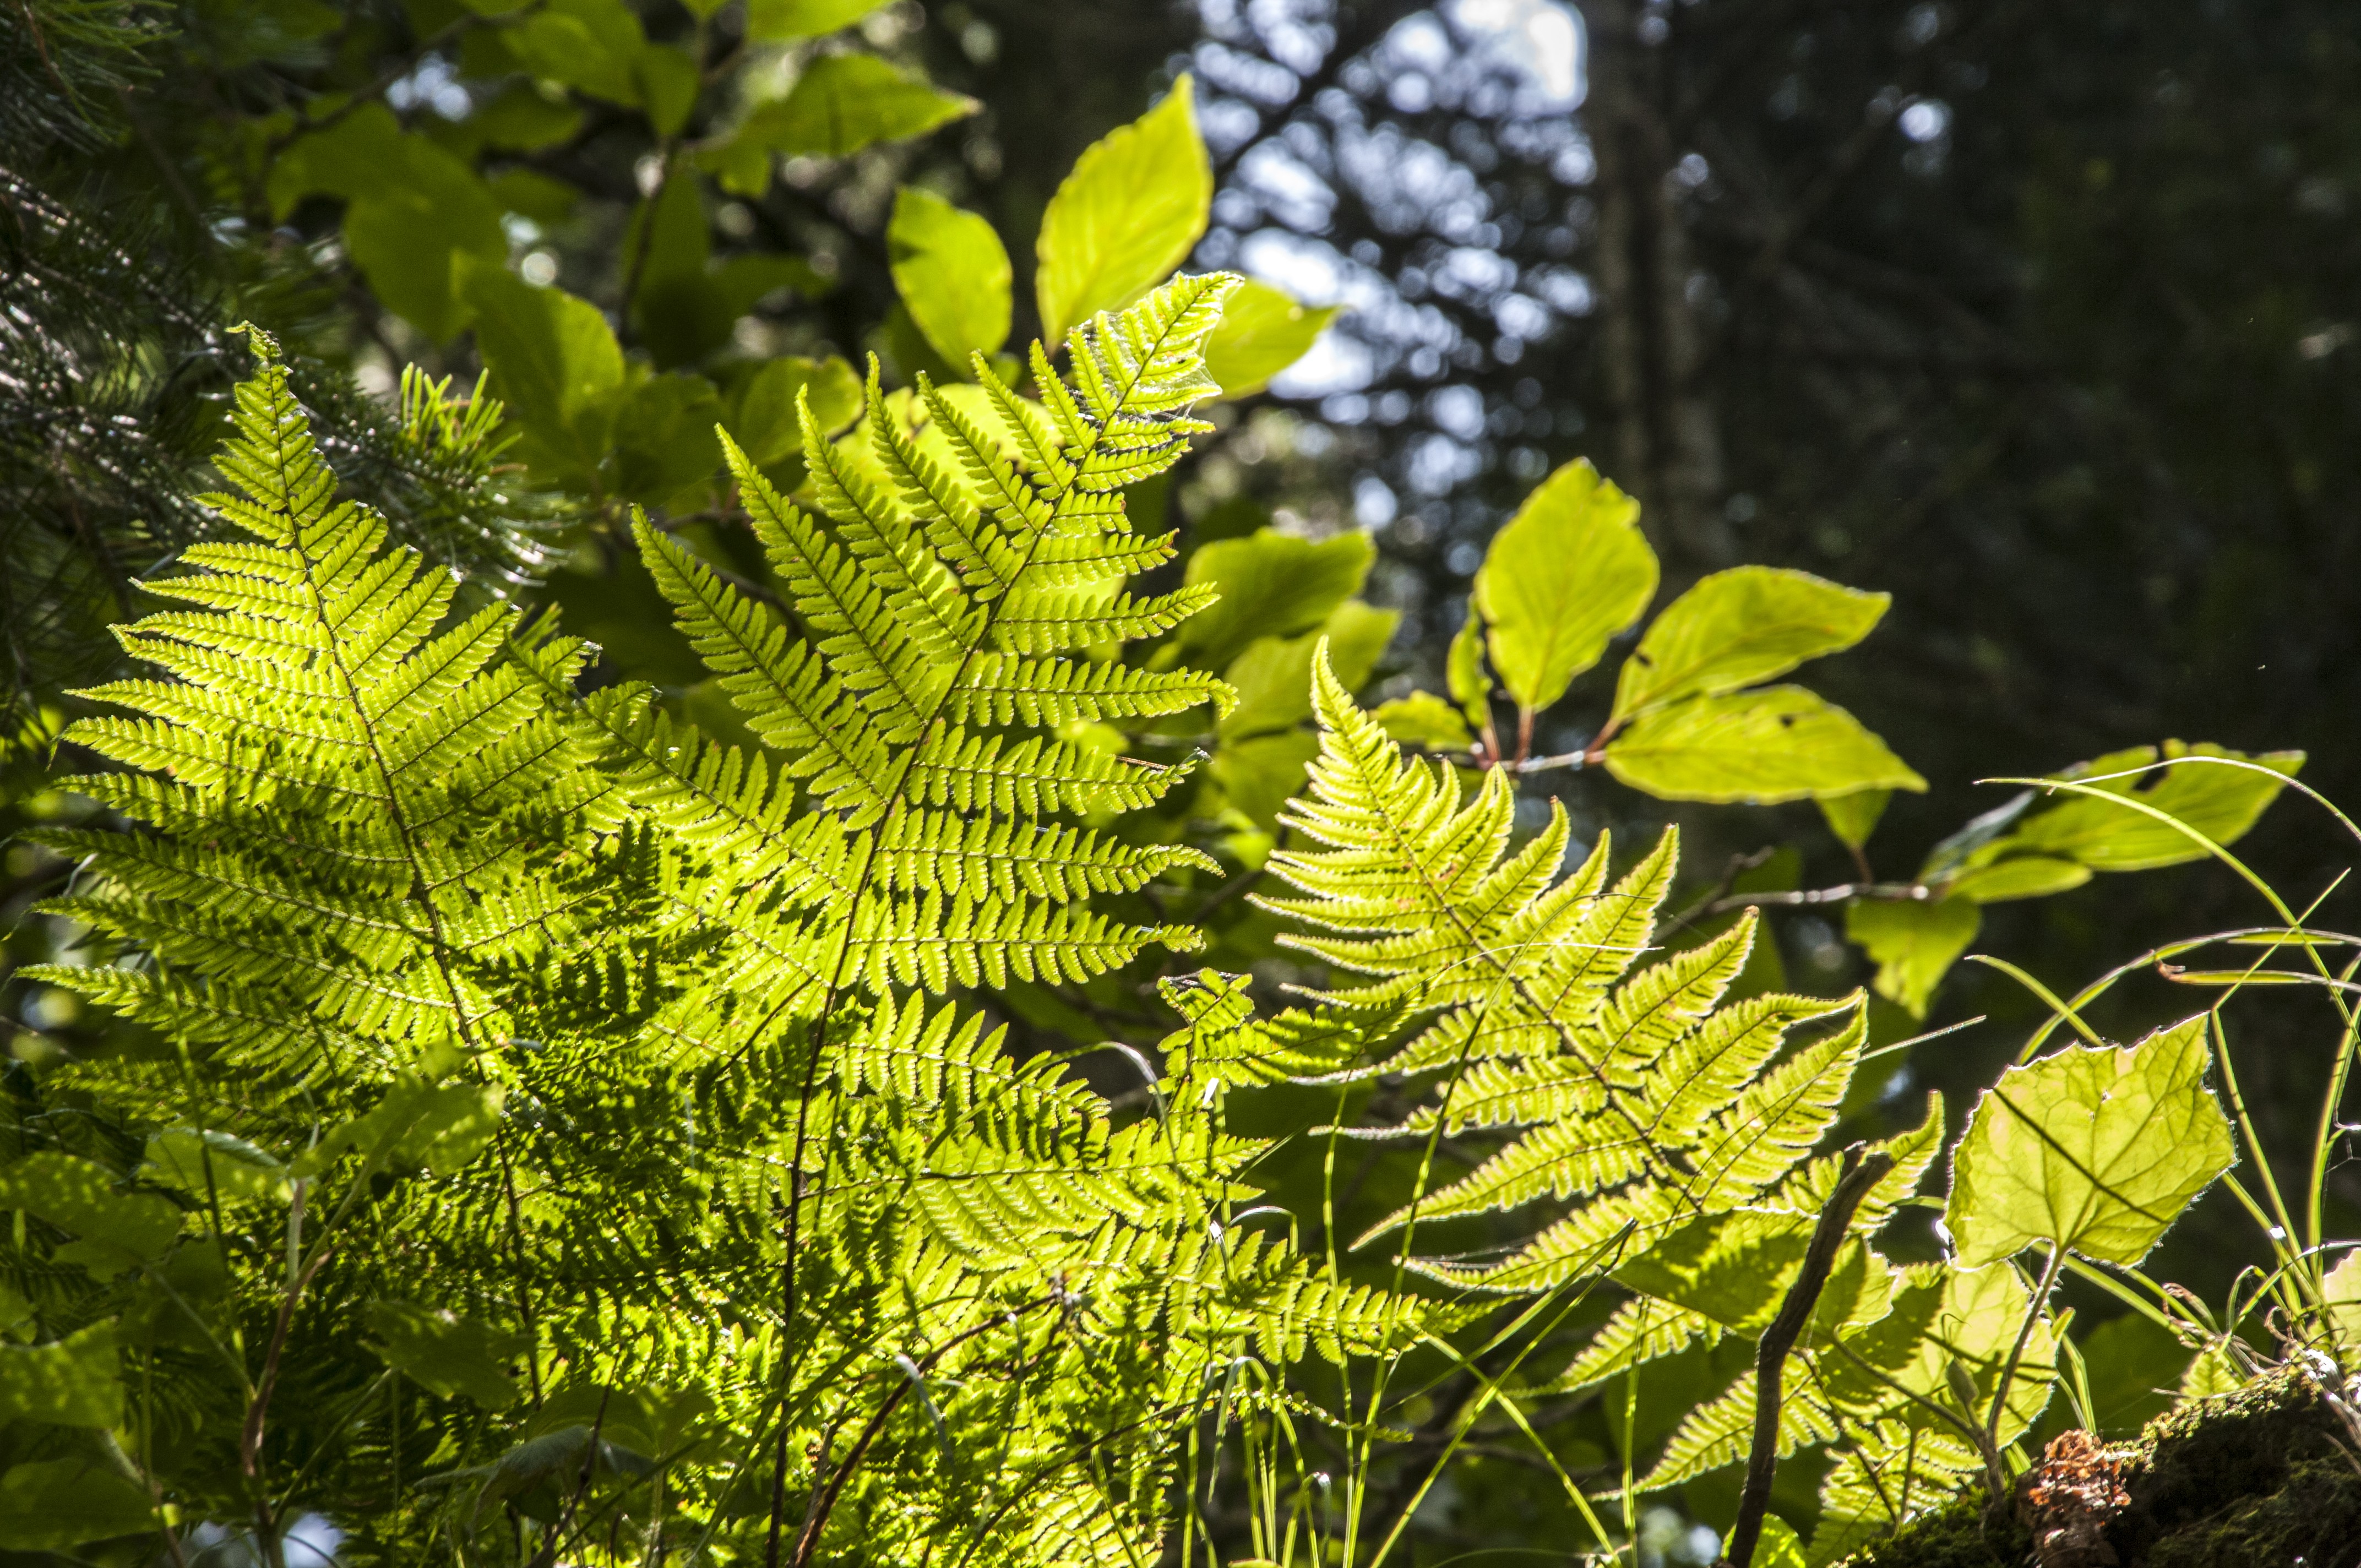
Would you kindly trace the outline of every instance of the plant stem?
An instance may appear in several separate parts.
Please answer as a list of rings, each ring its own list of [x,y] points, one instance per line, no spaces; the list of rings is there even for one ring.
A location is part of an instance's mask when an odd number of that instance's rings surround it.
[[[1855,1212],[1871,1190],[1894,1168],[1892,1155],[1883,1152],[1870,1153],[1858,1142],[1844,1151],[1839,1179],[1816,1225],[1800,1271],[1758,1346],[1756,1416],[1740,1507],[1722,1563],[1729,1568],[1750,1568],[1769,1503],[1777,1458],[1781,1390],[1785,1359],[1809,1321]]]

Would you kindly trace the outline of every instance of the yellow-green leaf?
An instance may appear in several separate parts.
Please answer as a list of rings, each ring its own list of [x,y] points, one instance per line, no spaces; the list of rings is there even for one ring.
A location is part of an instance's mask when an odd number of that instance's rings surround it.
[[[1732,692],[1785,673],[1806,661],[1852,646],[1874,627],[1890,603],[1890,595],[1852,590],[1802,572],[1758,566],[1743,566],[1710,575],[1695,585],[1654,620],[1620,672],[1612,718],[1622,720],[1688,696]]]
[[[1048,204],[1038,240],[1037,297],[1046,342],[1059,345],[1076,324],[1099,312],[1122,309],[1159,283],[1186,258],[1208,222],[1213,187],[1211,165],[1195,124],[1192,79],[1183,75],[1165,99],[1135,123],[1116,129],[1084,151]]]
[[[1625,1287],[1704,1315],[1727,1327],[1758,1332],[1776,1312],[1788,1282],[1802,1265],[1817,1216],[1784,1211],[1737,1210],[1703,1215],[1674,1230],[1645,1253],[1614,1269],[1611,1277]]]
[[[2341,1363],[2352,1365],[2354,1357],[2361,1352],[2361,1248],[2355,1248],[2328,1271],[2323,1281],[2322,1302],[2325,1319],[2323,1326],[2335,1340]]]
[[[1494,686],[1484,663],[1484,628],[1479,615],[1471,602],[1468,614],[1450,643],[1446,665],[1446,681],[1452,699],[1458,704],[1472,728],[1482,729],[1490,724],[1489,697]]]
[[[1857,850],[1866,845],[1894,793],[1886,789],[1869,789],[1840,795],[1817,797],[1817,806],[1833,834],[1847,847]]]
[[[766,362],[738,389],[727,422],[732,437],[758,466],[767,466],[800,451],[801,437],[796,411],[797,393],[807,396],[823,434],[831,436],[853,422],[861,412],[861,383],[851,365],[838,356],[820,360],[799,356],[784,356]]]
[[[1301,358],[1340,308],[1304,306],[1278,289],[1246,279],[1226,302],[1221,322],[1207,340],[1204,352],[1207,373],[1220,385],[1224,398],[1242,398],[1262,389],[1272,377]]]
[[[1962,1265],[2002,1261],[2037,1241],[2062,1246],[2098,1261],[2137,1264],[2186,1208],[2231,1166],[2234,1153],[2230,1126],[2204,1080],[2210,1059],[2206,1015],[2201,1014],[2123,1049],[2076,1047],[2006,1070],[1972,1113],[1959,1152],[1946,1218]]]
[[[1981,916],[1976,904],[1961,898],[1938,901],[1856,900],[1846,911],[1847,937],[1862,947],[1879,968],[1873,981],[1874,990],[1916,1016],[1923,1016],[1934,989],[1971,942],[1980,929]]]
[[[891,270],[904,303],[927,341],[948,364],[964,374],[972,353],[996,354],[1008,338],[1012,314],[1012,267],[1005,248],[989,221],[920,188],[905,186],[897,192],[887,234]]]
[[[1605,764],[1619,781],[1663,798],[1718,802],[1775,802],[1875,788],[1925,790],[1926,783],[1847,711],[1798,686],[1777,686],[1726,696],[1697,697],[1646,714],[1608,746]]]
[[[1361,587],[1375,558],[1375,546],[1366,534],[1351,532],[1317,543],[1266,529],[1243,537],[1213,541],[1195,551],[1189,560],[1185,579],[1190,585],[1211,583],[1220,589],[1220,598],[1176,630],[1170,645],[1191,664],[1220,670],[1257,637],[1288,637],[1318,627]]]
[[[1292,726],[1312,718],[1312,681],[1314,652],[1324,638],[1337,679],[1349,689],[1364,684],[1384,652],[1400,618],[1398,611],[1379,609],[1356,600],[1347,600],[1336,607],[1318,630],[1292,638],[1263,637],[1252,642],[1224,670],[1224,678],[1238,692],[1236,704],[1219,723],[1219,733],[1225,740]]]
[[[746,37],[757,42],[779,42],[822,36],[846,27],[880,7],[885,0],[747,0]]]
[[[1491,662],[1510,696],[1525,711],[1545,708],[1562,696],[1574,677],[1597,663],[1612,637],[1638,620],[1654,593],[1660,574],[1656,557],[1638,528],[1639,505],[1599,475],[1586,459],[1563,466],[1536,488],[1492,541],[1475,581],[1473,600],[1488,625]]]
[[[2090,867],[2071,860],[2036,855],[2007,858],[1971,867],[1948,884],[1947,896],[1986,904],[2053,894],[2082,884],[2093,874]]]
[[[1419,690],[1403,698],[1386,702],[1374,710],[1373,715],[1390,739],[1406,745],[1417,745],[1433,751],[1465,751],[1473,744],[1473,737],[1461,711],[1435,693]]]
[[[2110,779],[2094,786],[2138,801],[2176,818],[2218,844],[2227,845],[2245,834],[2305,762],[2304,752],[2292,751],[2250,755],[2213,745],[2166,741],[2164,758],[2213,757],[2258,764],[2256,769],[2214,762],[2185,762],[2139,777]],[[2024,820],[2011,839],[2013,847],[2077,861],[2099,872],[2145,870],[2203,859],[2207,852],[2185,834],[2141,812],[2083,795]],[[2103,776],[2157,761],[2154,749],[2141,748],[2094,761],[2065,776]]]

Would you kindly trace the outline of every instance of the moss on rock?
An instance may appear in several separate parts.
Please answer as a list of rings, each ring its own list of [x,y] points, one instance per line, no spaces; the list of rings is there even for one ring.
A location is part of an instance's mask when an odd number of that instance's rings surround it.
[[[2352,1568],[2361,1562],[2361,1458],[2315,1379],[2298,1366],[2259,1379],[2242,1390],[2169,1413],[2151,1423],[2136,1442],[2107,1452],[2120,1462],[2128,1502],[2107,1521],[2104,1537],[2121,1568]],[[1923,1519],[1848,1560],[1852,1568],[2020,1568],[2042,1560],[2017,1508],[1990,1510],[1982,1499],[1969,1499]]]

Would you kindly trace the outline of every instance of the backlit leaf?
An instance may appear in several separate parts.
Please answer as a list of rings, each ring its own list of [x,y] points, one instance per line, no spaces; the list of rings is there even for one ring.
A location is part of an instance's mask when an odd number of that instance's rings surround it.
[[[491,387],[524,432],[526,456],[559,477],[593,488],[598,467],[609,451],[615,407],[624,376],[623,356],[613,333],[596,306],[555,288],[535,289],[501,268],[479,268],[469,272],[467,286],[470,300],[478,311],[476,343],[491,377]]]
[[[767,466],[798,452],[802,442],[796,408],[798,392],[807,396],[823,436],[834,436],[860,417],[861,384],[851,365],[838,356],[821,360],[792,356],[768,360],[741,384],[726,421],[732,437],[758,466]]]
[[[1840,795],[1817,797],[1817,803],[1832,833],[1842,843],[1852,849],[1861,849],[1870,838],[1892,796],[1891,789],[1869,789]]]
[[[1931,901],[1858,899],[1846,905],[1846,932],[1880,967],[1872,983],[1877,992],[1921,1017],[1937,985],[1974,939],[1981,927],[1981,915],[1974,902],[1963,899]]]
[[[1325,639],[1338,680],[1350,688],[1364,684],[1388,645],[1400,618],[1399,612],[1380,609],[1351,599],[1337,607],[1319,630],[1290,638],[1258,638],[1225,667],[1223,677],[1238,691],[1237,704],[1218,724],[1223,738],[1240,737],[1290,727],[1312,718],[1312,672],[1316,647]]]
[[[1646,714],[1608,745],[1606,766],[1622,783],[1664,798],[1719,802],[1774,802],[1875,788],[1925,790],[1926,783],[1850,714],[1802,687],[1777,686],[1725,696],[1697,697]]]
[[[1970,868],[1947,885],[1947,896],[1986,904],[2048,895],[2070,890],[2088,881],[2093,873],[2089,866],[2074,861],[2038,855],[2009,857]]]
[[[1434,751],[1465,751],[1472,744],[1473,737],[1461,711],[1431,691],[1418,690],[1406,697],[1383,703],[1372,714],[1390,739],[1406,745],[1415,745]]]
[[[2245,834],[2306,760],[2301,751],[2248,755],[2213,745],[2167,741],[2163,757],[2218,757],[2253,762],[2268,771],[2204,762],[2183,763],[2141,776],[2105,780],[2095,787],[2140,801],[2176,818],[2219,844],[2228,845]],[[2128,872],[2204,859],[2207,852],[2186,835],[2143,813],[2084,795],[2024,819],[2010,842],[2025,850],[2077,861],[2098,871]],[[2095,761],[2064,776],[2103,776],[2157,761],[2155,749],[2141,748]]]
[[[948,364],[964,375],[971,353],[996,354],[1008,338],[1012,314],[1012,270],[1008,257],[991,224],[980,214],[965,212],[923,188],[904,186],[897,193],[886,236],[892,273],[902,300],[927,341]]]
[[[1962,1265],[2002,1261],[2037,1241],[2060,1245],[2096,1260],[2128,1265],[2139,1262],[2185,1209],[2231,1165],[2234,1154],[2230,1128],[2204,1080],[2210,1061],[2206,1016],[2202,1014],[2121,1049],[2074,1047],[2007,1070],[1976,1105],[1955,1161],[1953,1187],[1945,1215]]]
[[[1038,240],[1037,295],[1044,338],[1053,346],[1060,344],[1076,324],[1101,311],[1119,310],[1163,280],[1188,256],[1208,222],[1213,185],[1210,162],[1196,126],[1191,79],[1184,74],[1164,99],[1137,121],[1112,132],[1084,151],[1047,205]]]
[[[1488,625],[1491,663],[1510,697],[1524,710],[1543,709],[1562,696],[1574,677],[1597,663],[1611,638],[1638,620],[1655,592],[1659,571],[1655,555],[1638,528],[1639,504],[1599,476],[1586,459],[1562,466],[1528,497],[1510,521],[1494,536],[1475,580],[1473,601]]]
[[[1689,696],[1724,694],[1777,676],[1809,660],[1848,648],[1868,634],[1890,604],[1890,595],[1850,589],[1799,571],[1744,565],[1703,578],[1655,619],[1620,673],[1613,717],[1622,720]]]
[[[1197,549],[1188,561],[1186,582],[1217,586],[1221,598],[1176,630],[1170,645],[1189,663],[1221,670],[1257,637],[1289,637],[1317,627],[1360,588],[1376,556],[1375,546],[1367,535],[1354,531],[1317,543],[1266,529],[1244,537],[1213,541]]]
[[[1224,398],[1242,398],[1262,389],[1272,377],[1301,358],[1341,307],[1307,307],[1270,286],[1247,279],[1225,304],[1222,321],[1207,342],[1205,356],[1208,374],[1220,385]]]

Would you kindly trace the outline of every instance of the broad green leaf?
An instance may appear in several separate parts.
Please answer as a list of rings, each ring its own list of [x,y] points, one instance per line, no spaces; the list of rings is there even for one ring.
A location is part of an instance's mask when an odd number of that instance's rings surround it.
[[[555,288],[535,289],[501,268],[478,268],[469,272],[467,290],[478,313],[476,343],[490,376],[490,387],[524,433],[526,458],[577,488],[596,489],[598,469],[609,450],[615,409],[624,375],[624,361],[613,333],[596,306]]]
[[[284,1190],[288,1178],[286,1168],[273,1157],[251,1144],[224,1133],[180,1128],[159,1133],[148,1139],[143,1177],[168,1183],[202,1198],[210,1192],[226,1201],[276,1196]]]
[[[378,1342],[371,1348],[390,1365],[423,1387],[441,1396],[467,1398],[489,1409],[503,1409],[518,1398],[518,1390],[504,1364],[526,1348],[522,1337],[491,1328],[473,1319],[403,1301],[382,1300],[370,1303],[362,1315]]]
[[[2219,1345],[2209,1345],[2192,1357],[2177,1387],[2177,1399],[2183,1405],[2240,1392],[2248,1386],[2248,1377]]]
[[[1972,1384],[1979,1419],[1987,1414],[2003,1368],[2025,1321],[2031,1293],[2014,1269],[2004,1266],[1972,1267],[1934,1263],[1903,1271],[1903,1283],[1883,1317],[1839,1336],[1847,1354],[1820,1360],[1830,1396],[1859,1411],[1882,1411],[1923,1432],[1947,1431],[1941,1419],[1908,1396],[1955,1409],[1953,1365]],[[2026,1339],[2002,1424],[2002,1442],[2011,1442],[2046,1408],[2055,1378],[2056,1342],[2048,1325],[2037,1322]]]
[[[1847,937],[1862,947],[1879,968],[1872,984],[1877,992],[1905,1008],[1915,1017],[1923,1017],[1934,989],[1972,941],[1980,929],[1981,915],[1976,904],[1964,898],[1936,901],[1857,900],[1846,906]]]
[[[531,82],[515,82],[487,103],[479,104],[463,125],[480,146],[525,152],[541,150],[566,141],[578,131],[585,118],[582,109],[564,101],[562,94],[548,95]]]
[[[746,37],[757,42],[778,42],[823,36],[855,23],[884,5],[885,0],[747,0]]]
[[[526,168],[514,167],[488,177],[487,185],[495,201],[504,212],[517,214],[549,228],[561,224],[571,215],[581,193],[577,187]]]
[[[1804,1544],[1793,1527],[1774,1515],[1763,1519],[1750,1568],[1807,1568]]]
[[[368,1168],[381,1168],[389,1164],[447,1174],[463,1168],[480,1153],[498,1129],[506,1093],[502,1086],[457,1083],[435,1087],[413,1080],[396,1082],[368,1113],[330,1131],[291,1164],[291,1173],[302,1179],[318,1176],[346,1150],[359,1155]]]
[[[1310,765],[1319,750],[1318,738],[1304,729],[1287,729],[1223,742],[1207,769],[1230,806],[1255,824],[1268,830],[1282,806],[1303,786]]]
[[[1494,686],[1485,663],[1485,634],[1480,615],[1471,602],[1466,616],[1449,646],[1446,666],[1446,682],[1452,700],[1459,705],[1471,728],[1481,731],[1490,725],[1489,698]]]
[[[1926,783],[1850,714],[1801,687],[1777,686],[1725,696],[1696,697],[1644,715],[1608,745],[1605,764],[1620,782],[1663,798],[1718,802],[1775,802],[1873,788],[1925,790]]]
[[[1272,286],[1249,280],[1243,281],[1224,305],[1222,321],[1207,341],[1204,352],[1207,371],[1221,388],[1224,398],[1241,398],[1261,390],[1271,378],[1301,358],[1341,307],[1306,307]]]
[[[651,126],[659,137],[676,137],[686,126],[693,109],[700,83],[697,63],[685,49],[670,45],[651,43],[642,49],[632,63],[642,104]]]
[[[382,104],[360,107],[326,129],[298,138],[272,166],[266,185],[275,216],[285,217],[305,195],[326,194],[348,201],[344,221],[346,252],[383,303],[439,343],[466,327],[473,311],[461,293],[463,258],[494,265],[505,259],[509,246],[500,220],[504,206],[467,164],[423,136],[405,134]]]
[[[977,111],[973,99],[942,92],[871,55],[851,52],[814,60],[785,100],[756,109],[738,133],[741,138],[790,156],[845,158],[874,143],[912,138]]]
[[[1462,713],[1441,696],[1421,689],[1404,698],[1385,702],[1372,712],[1389,738],[1400,743],[1443,751],[1466,751],[1474,739]]]
[[[2230,1128],[2204,1080],[2210,1062],[2206,1016],[2202,1014],[2124,1049],[2076,1047],[2006,1070],[1972,1113],[1959,1151],[1946,1218],[1962,1265],[2004,1261],[2037,1241],[2062,1246],[2099,1262],[2138,1263],[2186,1208],[2230,1167],[2234,1154]]]
[[[1037,297],[1045,342],[1059,346],[1076,324],[1100,312],[1123,309],[1163,281],[1188,255],[1208,223],[1213,187],[1211,164],[1195,124],[1192,80],[1184,74],[1161,102],[1131,126],[1119,127],[1084,151],[1047,206],[1038,238]]]
[[[1614,1269],[1617,1283],[1706,1316],[1728,1327],[1758,1333],[1777,1311],[1790,1281],[1802,1265],[1817,1216],[1764,1210],[1741,1210],[1703,1215],[1675,1230],[1646,1253]]]
[[[2185,763],[2140,777],[2110,780],[2095,786],[2139,801],[2184,823],[2218,844],[2229,844],[2245,834],[2305,762],[2301,751],[2248,755],[2213,745],[2167,741],[2163,757],[2218,757],[2253,762],[2268,771],[2202,762]],[[2075,796],[2023,821],[2010,841],[2013,847],[2077,861],[2100,872],[2125,872],[2150,869],[2203,859],[2207,853],[2185,835],[2147,815],[2088,796]],[[2061,777],[2103,775],[2157,761],[2154,749],[2141,748],[2095,761]]]
[[[1217,731],[1225,740],[1292,727],[1312,718],[1312,680],[1315,652],[1324,639],[1336,676],[1349,690],[1365,683],[1389,643],[1400,617],[1397,611],[1378,609],[1356,600],[1346,600],[1335,609],[1318,630],[1292,638],[1263,637],[1250,643],[1224,671],[1224,677],[1238,693],[1236,705],[1221,719]]]
[[[758,466],[767,466],[800,452],[801,438],[796,402],[799,392],[807,396],[822,434],[834,435],[860,417],[862,384],[850,364],[838,357],[818,360],[798,356],[785,356],[766,362],[740,386],[726,421],[731,435]]]
[[[623,402],[616,422],[616,490],[623,496],[649,506],[661,505],[722,467],[722,450],[715,429],[722,421],[723,409],[712,384],[694,374],[677,371],[653,377],[634,388]]]
[[[2361,1247],[2356,1247],[2328,1271],[2323,1282],[2322,1299],[2325,1329],[2334,1338],[2343,1364],[2352,1365],[2354,1356],[2361,1354]]]
[[[38,1331],[38,1316],[32,1305],[16,1286],[0,1278],[0,1338],[21,1343],[28,1342],[36,1337]]]
[[[1979,1416],[1989,1412],[2004,1368],[2023,1328],[2032,1297],[2026,1282],[2012,1267],[1960,1266],[1941,1269],[1943,1301],[1931,1335],[1945,1358],[1958,1362],[1971,1376],[1980,1400]],[[1998,1438],[2004,1445],[2031,1426],[2049,1402],[2056,1376],[2057,1346],[2054,1333],[2047,1321],[2037,1321],[2018,1359]]]
[[[23,1552],[62,1549],[147,1532],[154,1527],[152,1499],[145,1488],[99,1459],[76,1457],[20,1464],[0,1475],[0,1548]]]
[[[897,192],[887,233],[891,271],[904,303],[926,340],[948,364],[965,376],[972,353],[996,354],[1006,342],[1012,322],[1012,268],[1005,248],[989,221],[918,187],[904,186]]]
[[[1612,718],[1623,721],[1687,696],[1728,693],[1785,674],[1804,662],[1854,645],[1874,627],[1890,603],[1890,595],[1850,589],[1802,572],[1758,566],[1743,566],[1707,576],[1657,617],[1620,671]]]
[[[1946,896],[1985,904],[2047,895],[2066,891],[2088,882],[2093,873],[2089,866],[2074,861],[2030,854],[1994,861],[1968,869],[1947,885]]]
[[[1857,850],[1867,843],[1894,794],[1890,789],[1869,789],[1840,795],[1817,797],[1817,803],[1832,833],[1845,845]]]
[[[113,1322],[92,1325],[62,1340],[33,1346],[0,1345],[0,1420],[22,1420],[67,1426],[110,1428],[121,1423],[123,1390],[118,1380],[118,1353]]]
[[[638,63],[647,46],[640,19],[622,0],[549,0],[504,34],[506,44],[521,67],[534,76],[565,84],[598,98],[628,107],[639,107],[644,95]]]
[[[1366,534],[1352,532],[1317,543],[1265,529],[1246,537],[1221,540],[1201,546],[1189,559],[1185,579],[1191,584],[1211,583],[1219,587],[1221,598],[1176,630],[1169,645],[1180,659],[1201,667],[1221,669],[1258,637],[1289,637],[1318,626],[1360,588],[1375,558],[1375,546]]]
[[[181,1231],[181,1210],[160,1193],[118,1192],[110,1173],[93,1162],[54,1151],[43,1151],[0,1168],[0,1209],[22,1210],[76,1238],[71,1246],[60,1249],[60,1260],[82,1263],[101,1279],[162,1255]]]
[[[298,137],[272,161],[264,183],[273,219],[286,220],[304,197],[319,193],[350,201],[364,194],[390,172],[398,173],[407,165],[406,136],[391,111],[381,104],[370,103],[353,109],[327,127]]]
[[[1543,709],[1562,696],[1574,677],[1597,663],[1611,638],[1632,624],[1645,609],[1658,585],[1657,559],[1638,528],[1639,505],[1598,474],[1586,459],[1562,466],[1528,497],[1514,517],[1493,538],[1475,580],[1473,602],[1488,624],[1490,661],[1509,696],[1525,711]]]

